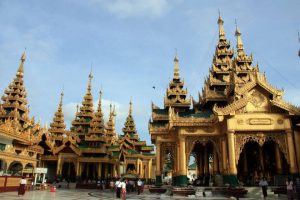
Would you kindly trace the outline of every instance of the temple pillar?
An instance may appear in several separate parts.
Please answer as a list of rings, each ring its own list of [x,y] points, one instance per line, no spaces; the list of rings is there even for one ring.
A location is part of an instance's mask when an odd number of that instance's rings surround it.
[[[109,177],[108,176],[108,163],[106,163],[105,166],[105,178]]]
[[[288,152],[290,168],[290,172],[291,174],[295,174],[297,173],[297,169],[295,155],[295,149],[293,135],[292,130],[286,130],[287,140]]]
[[[204,175],[209,175],[209,166],[208,151],[208,146],[207,143],[204,147]]]
[[[156,141],[156,185],[160,185],[162,184],[161,171],[161,142]]]
[[[177,178],[178,182],[177,180],[178,185],[182,186],[186,186],[187,184],[187,167],[186,160],[187,162],[186,155],[185,138],[186,137],[180,137],[179,140],[179,158],[180,156],[179,175],[178,173]]]
[[[236,186],[237,184],[237,172],[235,156],[235,137],[234,133],[236,133],[232,130],[229,130],[227,133],[228,148],[229,160],[229,173],[227,177],[226,177],[224,181],[226,181],[232,186]]]
[[[214,146],[213,151],[213,175],[219,174],[217,173],[219,172],[218,163],[219,163],[218,158],[217,152]]]
[[[62,164],[61,158],[62,157],[58,156],[57,167],[56,175],[59,176],[61,176],[61,172]]]
[[[265,171],[264,168],[264,160],[263,151],[263,147],[260,146],[259,149],[259,160],[261,168],[261,171],[264,172]]]
[[[227,146],[225,138],[223,141],[222,139],[222,173],[223,175],[227,174],[228,171],[227,168],[228,170],[227,165],[227,157],[228,159],[227,152]]]
[[[76,176],[79,177],[80,175],[80,163],[78,160],[76,163]]]
[[[276,169],[277,174],[282,174],[282,161],[280,151],[279,146],[276,142],[274,145],[275,153]]]
[[[89,170],[89,164],[91,163],[86,163],[87,168],[86,169],[86,176],[89,180],[89,172],[90,168]]]
[[[298,169],[298,174],[300,171],[300,145],[295,145],[296,149],[296,161]],[[294,134],[295,144],[300,144],[300,131],[298,131],[294,130]]]

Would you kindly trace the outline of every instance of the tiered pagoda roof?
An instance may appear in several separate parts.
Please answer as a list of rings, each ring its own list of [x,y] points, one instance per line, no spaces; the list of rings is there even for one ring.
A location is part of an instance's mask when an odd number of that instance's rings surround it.
[[[164,108],[167,109],[170,107],[178,108],[181,110],[188,110],[191,104],[191,98],[187,98],[187,89],[183,89],[184,85],[184,81],[180,79],[179,62],[178,56],[176,55],[174,59],[174,75],[172,80],[170,81],[169,86],[167,89],[165,98],[164,99]]]
[[[120,159],[121,155],[122,155],[126,157],[131,157],[137,159],[144,156],[153,156],[155,155],[151,153],[154,149],[154,145],[148,145],[147,146],[146,141],[141,141],[136,130],[135,123],[132,114],[132,103],[130,100],[129,112],[123,129],[122,129],[124,134],[119,136],[117,143],[117,144],[112,145],[109,149],[109,151],[111,151],[113,156]]]
[[[26,58],[25,51],[21,57],[21,61],[15,77],[13,80],[5,90],[3,95],[1,99],[2,101],[0,104],[0,136],[10,139],[14,141],[14,146],[22,144],[21,149],[26,147],[28,152],[32,152],[43,153],[43,149],[37,144],[40,142],[42,135],[46,128],[42,128],[40,125],[40,122],[36,123],[34,118],[30,119],[29,116],[29,106],[27,105],[26,92],[23,78],[24,76],[24,65]]]
[[[81,140],[84,140],[86,135],[88,134],[90,128],[90,124],[94,116],[93,105],[93,97],[91,91],[91,82],[93,77],[91,71],[89,75],[89,80],[86,94],[83,99],[82,104],[80,107],[79,113],[77,110],[75,118],[72,122],[72,124],[71,131],[75,133],[79,136]]]
[[[219,32],[219,39],[218,43],[216,47],[211,69],[210,69],[208,78],[205,80],[205,84],[202,93],[201,103],[204,104],[208,102],[215,101],[227,102],[229,96],[232,91],[232,77],[233,79],[232,58],[234,53],[234,49],[230,49],[230,42],[228,42],[225,36],[225,33],[223,25],[224,23],[220,15],[218,20]]]
[[[117,136],[115,126],[115,118],[116,114],[115,109],[115,105],[113,109],[112,107],[112,104],[110,104],[110,108],[109,119],[106,126],[106,135],[108,139],[108,143],[112,145],[116,144],[117,138]]]

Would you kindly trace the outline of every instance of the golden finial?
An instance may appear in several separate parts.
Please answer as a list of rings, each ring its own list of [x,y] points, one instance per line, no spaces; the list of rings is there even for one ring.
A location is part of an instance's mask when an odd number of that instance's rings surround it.
[[[64,93],[64,91],[62,89],[60,100],[60,104],[59,104],[61,108],[63,99]]]
[[[21,60],[17,73],[17,75],[23,77],[24,71],[24,63],[26,59],[26,52],[25,54],[26,49],[25,47],[25,50],[22,55],[20,59]]]
[[[172,79],[178,79],[176,80],[180,79],[179,70],[179,59],[177,53],[177,49],[176,49],[174,61],[174,78]]]
[[[76,113],[78,113],[79,109],[79,105],[77,103],[76,110],[77,108]]]
[[[132,98],[131,96],[130,101],[129,114],[130,115],[132,115]]]
[[[240,54],[244,52],[243,42],[242,41],[241,37],[241,33],[237,25],[237,23],[235,19],[236,28],[235,35],[237,38],[237,48],[238,54]]]
[[[225,38],[225,33],[223,25],[224,23],[223,19],[222,19],[220,14],[220,10],[218,11],[219,13],[218,21],[219,29],[219,39],[220,39],[224,40]]]

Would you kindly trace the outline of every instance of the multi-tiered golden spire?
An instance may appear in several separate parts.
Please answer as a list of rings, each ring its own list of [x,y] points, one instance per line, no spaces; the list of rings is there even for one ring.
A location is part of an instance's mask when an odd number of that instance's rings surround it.
[[[22,129],[25,123],[30,121],[28,116],[29,110],[27,106],[26,94],[23,77],[24,75],[24,65],[26,58],[25,52],[24,52],[21,57],[21,61],[18,69],[16,74],[16,78],[9,84],[8,88],[5,89],[4,94],[2,98],[3,103],[0,110],[0,120],[4,121],[5,120],[9,119],[13,119],[14,121],[19,123],[19,128]]]
[[[115,105],[113,109],[112,107],[112,104],[110,104],[110,108],[109,119],[107,123],[106,130],[106,134],[110,143],[113,143],[118,138],[116,138],[115,121],[116,112],[115,111]]]
[[[77,110],[76,115],[76,116],[72,123],[72,127],[71,130],[79,135],[80,139],[84,139],[84,135],[88,133],[90,127],[90,123],[93,118],[94,113],[93,108],[93,97],[91,93],[91,82],[93,77],[92,74],[92,70],[89,75],[89,80],[86,95],[84,96],[84,100],[82,101],[82,105],[80,108],[79,113]]]
[[[164,107],[167,108],[171,106],[171,107],[187,109],[189,108],[191,103],[191,99],[190,98],[186,99],[187,93],[187,89],[183,89],[184,85],[184,81],[181,81],[180,79],[179,68],[179,59],[176,53],[174,60],[174,76],[172,80],[170,81],[169,86],[167,89],[166,95],[164,99]]]
[[[124,128],[122,130],[124,134],[124,135],[129,134],[135,134],[137,133],[134,120],[132,114],[132,102],[130,99],[129,113],[126,119],[126,121],[124,125]]]
[[[103,115],[102,108],[102,91],[100,91],[99,95],[99,99],[97,111],[95,113],[90,125],[90,128],[88,134],[87,134],[85,139],[88,140],[88,138],[91,139],[91,137],[95,137],[92,139],[96,140],[95,139],[100,137],[104,137],[105,133],[105,128]]]
[[[252,81],[253,77],[253,72],[255,71],[253,70],[258,71],[258,67],[254,69],[251,65],[253,59],[252,55],[249,56],[245,54],[243,42],[241,37],[241,33],[240,29],[236,26],[235,37],[236,35],[237,41],[237,46],[236,44],[237,50],[237,54],[234,60],[234,68],[235,72],[234,77],[234,82],[235,88],[237,87],[241,87],[245,84]]]
[[[234,49],[230,50],[230,43],[226,40],[224,28],[223,26],[224,22],[219,14],[218,22],[219,30],[219,39],[218,43],[216,47],[211,69],[208,77],[205,81],[205,84],[203,90],[201,100],[203,104],[209,101],[227,101],[229,95],[231,90],[232,84],[232,58],[234,53]]]
[[[62,144],[63,137],[66,132],[65,128],[66,126],[64,120],[63,107],[62,109],[63,104],[63,100],[64,92],[62,91],[60,96],[60,100],[58,108],[53,119],[53,121],[54,122],[50,123],[50,128],[48,129],[51,134],[51,136],[56,142],[56,146],[58,146]]]

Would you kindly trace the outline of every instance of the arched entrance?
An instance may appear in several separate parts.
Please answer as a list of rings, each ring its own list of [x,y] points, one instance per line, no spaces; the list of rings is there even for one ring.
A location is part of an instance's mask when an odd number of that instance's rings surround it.
[[[215,175],[220,173],[219,170],[219,157],[214,144],[212,141],[196,141],[190,153],[188,165],[191,165],[196,164],[195,175],[198,178],[192,183],[195,185],[209,185],[209,182],[212,181],[212,177]]]
[[[22,174],[23,167],[21,163],[16,161],[15,161],[11,163],[8,169],[9,173],[11,173],[11,175],[21,176]]]
[[[29,163],[27,164],[26,164],[23,171],[23,175],[28,176],[26,175],[31,176],[33,175],[33,173],[34,168],[33,164]]]
[[[268,140],[264,142],[262,146],[261,146],[255,141],[250,140],[245,144],[243,149],[240,155],[237,167],[238,173],[238,177],[239,181],[244,183],[246,185],[257,185],[260,179],[265,176],[270,184],[274,183],[276,178],[280,177],[281,175],[289,173],[289,169],[287,161],[279,147],[279,146],[276,142],[272,140]]]
[[[74,182],[76,181],[76,177],[74,176],[75,174],[75,167],[73,162],[64,162],[62,168],[62,179],[64,179],[68,181]]]

